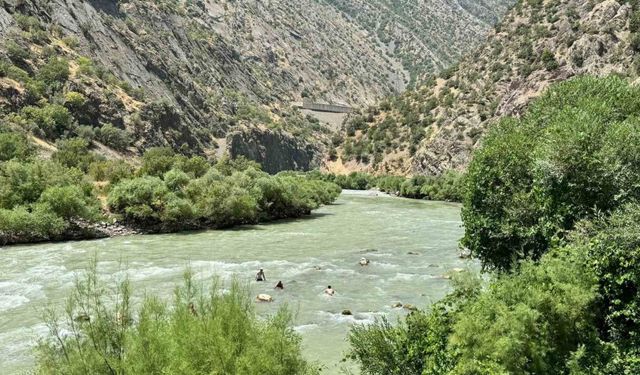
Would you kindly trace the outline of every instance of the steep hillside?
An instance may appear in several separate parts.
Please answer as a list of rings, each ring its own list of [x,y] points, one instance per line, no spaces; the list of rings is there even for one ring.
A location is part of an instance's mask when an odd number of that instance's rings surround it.
[[[429,80],[418,89],[384,101],[379,105],[365,109],[350,118],[345,124],[346,140],[341,147],[342,160],[329,164],[329,168],[338,168],[365,169],[375,171],[390,171],[408,174],[439,174],[448,169],[463,169],[469,162],[471,153],[490,124],[504,115],[519,115],[531,100],[542,92],[549,84],[582,74],[604,75],[614,73],[636,78],[640,66],[636,53],[640,48],[638,13],[630,3],[612,0],[598,1],[563,0],[557,1],[521,0],[505,17],[481,47],[467,56],[456,66]]]
[[[495,24],[515,1],[511,0],[461,0],[457,1],[435,0],[420,1],[404,0],[399,1],[379,0],[319,0],[333,5],[370,33],[370,37],[376,38],[386,46],[388,55],[399,59],[410,74],[409,87],[413,86],[431,73],[437,72],[457,62],[468,49],[483,40],[487,31]]]
[[[1,0],[0,12],[1,114],[20,112],[20,117],[4,118],[5,123],[46,132],[33,120],[36,116],[23,113],[25,107],[43,108],[45,103],[64,106],[71,114],[71,122],[44,138],[51,140],[91,133],[118,133],[118,148],[136,153],[148,147],[165,145],[200,154],[240,153],[249,152],[263,163],[268,153],[260,151],[262,140],[285,152],[295,145],[304,154],[294,160],[313,160],[305,169],[318,164],[331,130],[290,107],[289,103],[307,97],[317,101],[341,102],[353,105],[372,104],[381,98],[402,89],[410,78],[402,62],[407,52],[422,54],[426,49],[415,46],[433,41],[444,46],[448,40],[459,50],[478,42],[487,23],[500,12],[485,6],[469,12],[465,7],[415,7],[415,21],[408,22],[397,10],[392,15],[378,7],[363,9],[369,19],[384,18],[383,39],[338,7],[321,0],[291,1],[161,0],[157,1],[57,0],[45,2],[34,0]],[[451,61],[443,58],[452,51],[434,49],[423,58],[433,70]],[[50,82],[42,77],[41,69],[61,68],[66,63],[69,71]],[[239,140],[246,140],[255,146],[226,150],[240,144]],[[401,53],[390,52],[389,43],[396,45]],[[112,147],[106,136],[98,136],[98,140]],[[412,43],[402,40],[410,31]],[[479,33],[472,38],[469,30]],[[109,123],[114,127],[100,130]]]

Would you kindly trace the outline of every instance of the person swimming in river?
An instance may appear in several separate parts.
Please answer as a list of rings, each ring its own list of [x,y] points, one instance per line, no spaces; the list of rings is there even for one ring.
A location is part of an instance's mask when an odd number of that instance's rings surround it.
[[[283,290],[284,288],[282,281],[278,281],[278,282],[274,288],[275,289]]]
[[[261,268],[256,275],[256,281],[267,281],[265,274],[262,268]]]
[[[332,296],[335,294],[335,290],[333,289],[332,288],[330,284],[324,291],[325,294]]]

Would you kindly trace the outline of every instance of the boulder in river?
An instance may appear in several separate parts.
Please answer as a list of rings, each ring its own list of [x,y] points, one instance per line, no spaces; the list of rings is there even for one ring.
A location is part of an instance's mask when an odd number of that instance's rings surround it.
[[[467,259],[471,257],[471,250],[467,248],[463,248],[460,252],[459,254],[459,258],[462,259]]]
[[[397,302],[393,304],[392,307],[393,308],[402,308],[403,306],[403,304],[401,302]]]
[[[273,300],[272,296],[271,296],[268,294],[258,294],[257,298],[256,296],[257,301],[262,302],[272,302]]]
[[[404,303],[403,308],[408,310],[411,311],[417,311],[418,309],[417,307],[411,304],[405,304]]]
[[[420,255],[420,253],[412,251],[410,251],[406,254],[411,255]]]
[[[345,310],[342,310],[341,314],[347,316],[353,315],[351,311],[352,310],[347,309],[343,309]]]

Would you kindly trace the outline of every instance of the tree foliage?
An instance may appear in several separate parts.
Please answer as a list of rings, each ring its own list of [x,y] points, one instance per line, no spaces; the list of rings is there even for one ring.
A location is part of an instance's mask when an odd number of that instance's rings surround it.
[[[640,162],[640,123],[636,115],[640,109],[640,90],[617,77],[601,78],[583,77],[556,85],[535,102],[522,120],[506,119],[492,130],[476,153],[469,169],[463,216],[465,236],[462,242],[490,269],[507,270],[518,260],[529,258],[538,259],[556,238],[562,238],[565,231],[572,229],[575,223],[584,218],[591,218],[599,212],[609,212],[624,203],[639,198]]]

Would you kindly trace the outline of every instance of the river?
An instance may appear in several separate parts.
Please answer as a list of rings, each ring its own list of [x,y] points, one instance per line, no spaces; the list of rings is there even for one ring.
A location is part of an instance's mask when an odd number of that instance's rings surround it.
[[[256,304],[257,311],[262,315],[274,312],[280,304],[285,303],[294,310],[296,330],[302,334],[305,355],[325,367],[322,374],[337,374],[354,366],[340,361],[348,347],[345,337],[350,325],[371,323],[377,316],[386,315],[393,319],[407,312],[403,309],[392,308],[392,304],[399,302],[425,307],[444,296],[451,286],[443,275],[454,268],[464,268],[468,264],[457,257],[457,241],[462,235],[459,205],[376,196],[368,192],[345,191],[335,203],[315,211],[311,217],[229,230],[216,230],[193,233],[120,237],[102,240],[19,246],[0,248],[0,373],[17,374],[29,369],[33,362],[32,347],[38,338],[47,332],[41,320],[42,309],[49,304],[60,307],[73,284],[75,275],[86,267],[93,254],[98,255],[98,271],[106,277],[126,268],[133,283],[136,300],[146,293],[170,297],[187,266],[192,267],[197,279],[208,280],[215,276],[227,280],[236,277],[249,283],[253,293],[268,293],[274,296],[275,302]],[[258,268],[264,268],[268,283],[258,283],[251,280]],[[322,292],[329,283],[338,293],[333,297],[325,296]],[[272,288],[279,279],[283,281],[286,290],[277,293]],[[371,259],[370,266],[362,267],[357,262],[362,256]],[[352,310],[353,316],[341,316],[342,309]]]

